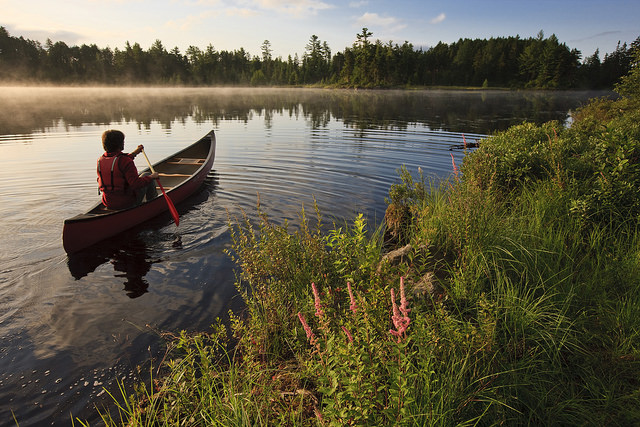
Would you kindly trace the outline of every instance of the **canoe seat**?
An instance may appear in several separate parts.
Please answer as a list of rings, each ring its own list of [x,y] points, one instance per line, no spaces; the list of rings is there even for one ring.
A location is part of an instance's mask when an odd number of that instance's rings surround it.
[[[162,177],[189,177],[192,175],[188,174],[172,173],[159,173],[159,176]]]
[[[197,158],[175,158],[170,161],[167,161],[167,164],[182,164],[195,165],[204,164],[205,160],[207,159]]]

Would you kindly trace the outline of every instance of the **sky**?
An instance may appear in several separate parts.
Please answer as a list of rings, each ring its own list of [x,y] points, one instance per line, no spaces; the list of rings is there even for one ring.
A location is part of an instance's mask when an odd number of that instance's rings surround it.
[[[518,36],[522,38],[535,37],[542,31],[545,37],[555,34],[561,43],[581,51],[583,59],[599,49],[601,56],[614,51],[619,41],[628,45],[640,36],[640,1],[634,0],[336,0],[68,0],[62,2],[47,0],[0,1],[0,26],[4,26],[10,35],[38,41],[44,44],[48,38],[55,42],[62,41],[69,45],[96,44],[99,48],[124,49],[126,42],[139,43],[145,51],[158,39],[168,51],[176,47],[184,54],[189,45],[204,49],[211,44],[218,51],[244,49],[253,56],[261,56],[263,41],[268,40],[274,57],[302,56],[312,35],[327,43],[334,54],[352,45],[365,26],[373,35],[370,39],[401,44],[407,41],[417,48],[427,49],[440,42],[451,43],[463,38],[481,38]]]

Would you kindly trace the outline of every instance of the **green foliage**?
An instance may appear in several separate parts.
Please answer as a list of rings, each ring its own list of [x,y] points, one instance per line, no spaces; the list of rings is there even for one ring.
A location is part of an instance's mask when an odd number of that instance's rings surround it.
[[[266,84],[267,80],[262,70],[257,70],[256,72],[255,70],[251,78],[251,83],[250,81],[251,86],[261,86]]]
[[[558,124],[552,122],[539,126],[528,123],[513,127],[483,143],[482,149],[468,156],[463,167],[463,179],[470,185],[488,190],[488,185],[504,199],[518,194],[526,187],[540,182],[551,181],[555,183],[559,193],[567,196],[571,200],[570,213],[579,217],[588,225],[600,221],[613,221],[617,223],[629,220],[636,221],[640,212],[640,194],[637,189],[640,184],[640,126],[638,122],[640,115],[635,108],[631,108],[630,100],[615,101],[600,101],[577,114],[579,119],[571,128],[563,129]]]
[[[375,279],[375,266],[380,257],[380,243],[369,236],[366,226],[366,221],[363,215],[359,214],[354,221],[353,226],[349,227],[345,230],[341,227],[332,229],[328,234],[326,240],[329,247],[334,255],[333,267],[335,272],[343,281],[347,281],[357,285],[361,283],[368,283]]]
[[[484,142],[482,149],[470,154],[465,160],[463,168],[463,179],[473,181],[474,185],[484,188],[490,183],[495,188],[499,188],[502,193],[506,194],[531,182],[550,178],[558,172],[559,165],[555,160],[564,154],[567,149],[557,135],[560,128],[559,124],[551,122],[538,127],[530,123],[512,127],[508,130]]]
[[[217,51],[210,43],[204,50],[190,45],[183,55],[177,47],[167,50],[158,39],[146,50],[137,43],[127,43],[123,49],[100,48],[95,45],[69,46],[62,42],[48,40],[43,47],[39,42],[10,36],[4,27],[0,27],[0,79],[60,83],[142,84],[187,85],[333,85],[341,87],[363,87],[460,86],[493,87],[562,88],[584,87],[597,88],[610,88],[631,68],[630,51],[626,45],[620,46],[602,62],[588,57],[584,65],[579,64],[580,52],[560,43],[554,34],[547,39],[541,34],[536,38],[503,37],[486,40],[461,39],[451,44],[441,43],[427,50],[417,49],[407,41],[401,45],[372,39],[373,33],[364,27],[351,47],[332,55],[330,47],[316,35],[312,35],[307,45],[302,60],[273,58],[271,44],[267,39],[262,43],[260,56],[252,56],[242,47],[232,51]]]
[[[276,358],[290,356],[291,334],[297,321],[295,315],[306,300],[306,289],[311,281],[323,285],[331,283],[333,259],[327,250],[321,232],[321,217],[316,208],[317,221],[315,228],[311,229],[303,209],[300,229],[292,234],[288,233],[288,225],[280,226],[271,223],[264,212],[260,212],[261,221],[257,229],[246,217],[236,225],[230,225],[233,248],[229,255],[241,266],[241,272],[237,282],[237,288],[247,305],[247,309],[252,320],[248,327],[238,327],[236,331],[247,347],[255,350],[256,354],[266,354]]]
[[[398,327],[385,319],[388,313],[376,315],[374,306],[379,298],[369,293],[353,292],[351,307],[340,310],[323,310],[315,315],[316,333],[310,338],[312,351],[303,362],[307,369],[306,375],[314,379],[320,398],[316,415],[321,423],[333,425],[448,425],[464,419],[472,419],[486,410],[486,402],[472,403],[475,399],[491,396],[495,391],[476,363],[485,357],[485,349],[491,345],[494,324],[484,322],[480,327],[454,321],[441,304],[433,311],[409,309],[407,303],[401,304],[398,310],[405,313],[416,311],[410,320],[409,329],[396,339],[387,326]],[[321,299],[316,297],[315,308],[325,308]]]
[[[630,51],[626,53],[630,58],[630,71],[620,79],[619,83],[615,87],[616,91],[620,94],[627,97],[635,97],[637,100],[640,96],[640,36],[632,44]]]
[[[397,184],[392,184],[389,191],[389,200],[386,201],[390,204],[405,206],[412,206],[418,204],[418,202],[425,200],[430,192],[425,183],[425,178],[421,168],[419,168],[418,173],[419,175],[416,181],[411,174],[403,164],[398,172],[401,182]]]
[[[320,314],[316,312],[319,334],[312,344],[313,348],[309,358],[302,361],[308,369],[307,376],[315,380],[318,393],[321,397],[319,415],[322,420],[331,424],[350,425],[380,425],[385,423],[384,409],[389,407],[389,388],[392,380],[386,371],[389,366],[403,362],[393,357],[398,351],[384,328],[385,324],[375,324],[366,314],[366,302],[364,298],[357,298],[357,308],[350,310],[327,310]],[[319,297],[315,307],[321,305]]]
[[[389,205],[385,213],[385,224],[386,228],[385,245],[393,244],[400,245],[409,243],[411,237],[416,231],[414,225],[416,221],[412,220],[421,216],[427,208],[424,203],[430,193],[430,188],[426,185],[424,176],[421,168],[418,168],[418,178],[416,181],[404,165],[399,170],[400,183],[392,184],[389,191],[389,199],[386,200]],[[428,237],[423,235],[424,239],[418,238],[417,246],[428,242]]]

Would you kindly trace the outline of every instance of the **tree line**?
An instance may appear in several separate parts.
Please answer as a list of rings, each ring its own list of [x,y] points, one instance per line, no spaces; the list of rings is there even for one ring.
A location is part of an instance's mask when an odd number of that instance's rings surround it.
[[[69,46],[64,42],[47,40],[45,44],[22,37],[11,36],[5,28],[0,26],[0,81],[43,82],[56,84],[163,85],[216,85],[275,86],[322,85],[338,87],[381,88],[415,86],[459,86],[558,89],[580,88],[589,89],[609,89],[631,69],[633,49],[640,45],[640,36],[629,46],[624,43],[600,59],[599,51],[581,61],[582,53],[560,42],[555,35],[546,38],[542,31],[536,37],[522,38],[518,36],[483,39],[461,39],[450,44],[441,42],[427,49],[416,48],[408,41],[400,44],[371,39],[374,34],[364,27],[352,45],[333,55],[327,42],[312,34],[302,56],[273,57],[270,41],[264,40],[260,56],[252,55],[243,48],[231,51],[217,51],[211,43],[204,49],[190,45],[183,54],[177,47],[169,50],[158,39],[146,50],[137,43],[126,43],[125,48],[101,48],[96,45]]]

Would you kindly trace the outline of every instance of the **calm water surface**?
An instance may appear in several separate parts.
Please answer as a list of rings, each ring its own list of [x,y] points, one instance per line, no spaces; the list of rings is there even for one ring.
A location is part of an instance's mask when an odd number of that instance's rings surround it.
[[[597,94],[591,93],[422,92],[311,90],[0,88],[0,379],[0,425],[14,425],[12,411],[20,425],[71,425],[71,416],[97,423],[95,408],[111,402],[104,389],[115,391],[116,379],[130,384],[137,378],[136,367],[152,357],[163,357],[159,331],[205,330],[217,317],[242,306],[234,291],[234,267],[223,252],[230,247],[227,219],[245,211],[254,219],[257,200],[273,220],[296,223],[303,204],[310,210],[315,197],[324,217],[349,220],[362,211],[375,224],[383,217],[389,186],[397,180],[396,170],[403,164],[415,173],[418,167],[436,179],[447,179],[451,170],[451,152],[460,163],[464,152],[449,148],[462,142],[463,132],[468,142],[523,121],[568,120],[568,112]],[[177,206],[182,218],[177,228],[166,214],[71,258],[62,250],[61,233],[63,220],[90,208],[97,200],[95,164],[101,151],[100,134],[111,127],[126,133],[126,151],[143,143],[152,161],[158,161],[215,129],[218,143],[214,167],[201,191]],[[144,158],[135,160],[142,169]]]

